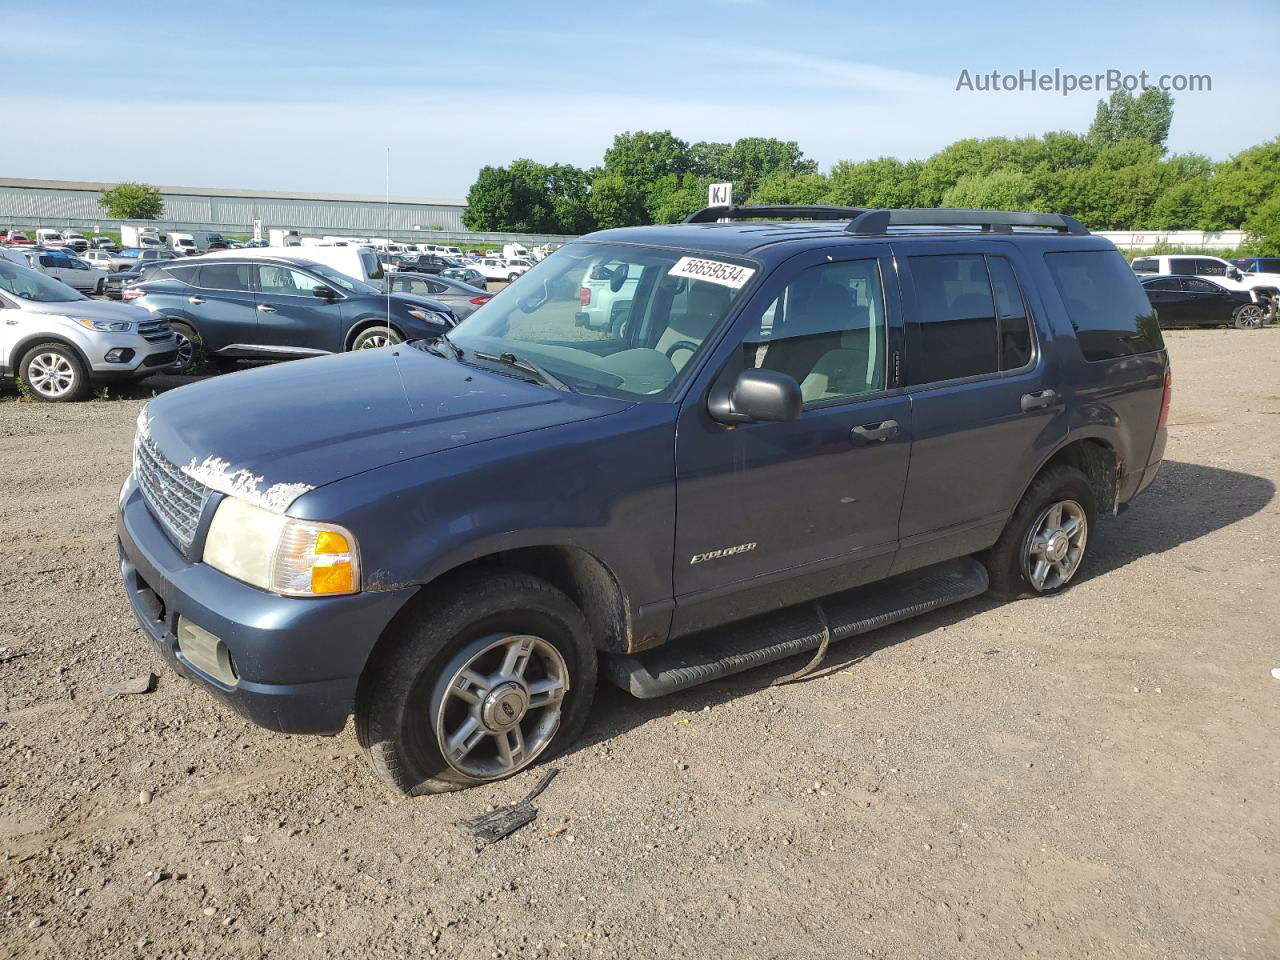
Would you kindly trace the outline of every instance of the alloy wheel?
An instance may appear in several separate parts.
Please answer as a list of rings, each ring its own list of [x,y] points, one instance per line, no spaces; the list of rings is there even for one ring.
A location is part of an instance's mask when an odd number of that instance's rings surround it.
[[[454,771],[481,781],[508,776],[535,761],[550,745],[560,725],[562,705],[569,690],[569,670],[558,648],[536,635],[504,634],[484,637],[468,645],[442,673],[432,693],[437,744],[443,758]]]
[[[55,399],[68,394],[75,386],[76,372],[69,360],[60,354],[49,352],[38,354],[30,360],[27,370],[27,381],[31,389],[42,396]]]
[[[1024,553],[1024,570],[1033,588],[1039,592],[1053,591],[1066,585],[1074,576],[1082,561],[1088,538],[1088,520],[1084,508],[1075,500],[1061,500],[1046,506],[1031,525],[1026,539]]]

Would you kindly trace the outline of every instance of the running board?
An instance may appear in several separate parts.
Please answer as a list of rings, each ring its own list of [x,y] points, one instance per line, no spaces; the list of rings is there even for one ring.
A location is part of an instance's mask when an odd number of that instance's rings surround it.
[[[824,632],[812,602],[691,635],[638,655],[610,655],[603,658],[604,674],[612,683],[639,698],[656,698],[759,666],[818,649]],[[938,564],[819,599],[829,626],[832,643],[983,594],[988,588],[987,571],[976,559],[964,558]]]

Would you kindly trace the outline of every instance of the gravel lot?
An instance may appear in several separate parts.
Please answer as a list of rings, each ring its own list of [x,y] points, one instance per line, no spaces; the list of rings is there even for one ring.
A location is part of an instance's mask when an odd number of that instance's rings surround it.
[[[1176,376],[1168,461],[1155,487],[1097,535],[1088,576],[1063,597],[1002,606],[979,599],[833,648],[815,679],[774,689],[767,682],[799,665],[790,662],[649,703],[602,686],[588,734],[538,803],[540,818],[507,840],[478,852],[454,822],[529,791],[541,768],[489,789],[407,801],[389,796],[366,770],[353,736],[290,739],[255,729],[165,669],[131,619],[116,573],[113,513],[141,398],[51,406],[0,396],[0,526],[6,533],[0,577],[0,957],[220,957],[224,956],[667,957],[1280,957],[1280,700],[1277,579],[1280,575],[1280,330],[1170,333]],[[152,669],[160,676],[154,693],[110,698],[108,688]]]

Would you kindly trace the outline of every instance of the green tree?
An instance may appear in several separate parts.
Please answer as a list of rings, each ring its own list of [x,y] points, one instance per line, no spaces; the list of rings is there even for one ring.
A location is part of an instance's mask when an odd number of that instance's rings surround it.
[[[728,160],[728,169],[721,171],[725,178],[733,183],[736,197],[746,198],[752,195],[762,180],[775,173],[808,174],[817,173],[817,162],[805,158],[796,141],[782,141],[775,138],[747,137],[734,142]]]
[[[1243,224],[1247,237],[1245,248],[1248,254],[1254,256],[1280,256],[1280,195],[1274,195],[1252,211]]]
[[[1113,92],[1109,100],[1099,100],[1093,123],[1088,132],[1088,139],[1100,147],[1125,140],[1142,140],[1164,152],[1172,119],[1173,98],[1168,92],[1153,87],[1145,90],[1135,98],[1131,93],[1123,89]]]
[[[157,220],[163,213],[163,202],[159,191],[152,186],[135,182],[124,182],[101,192],[99,203],[112,219],[133,220]]]
[[[1209,198],[1206,203],[1206,228],[1213,229],[1233,228],[1244,224],[1258,209],[1280,193],[1280,137],[1245,150],[1230,159],[1214,171]]]
[[[842,161],[834,165],[829,176],[829,188],[825,198],[826,202],[845,206],[897,208],[920,206],[922,193],[920,179],[924,166],[917,161],[904,162],[892,157],[882,157],[877,159],[855,162]]]
[[[633,183],[617,173],[604,173],[593,180],[588,202],[590,213],[598,228],[603,229],[634,225],[644,223],[648,217],[644,193]]]
[[[1030,175],[1018,169],[1001,169],[987,174],[962,176],[957,183],[946,191],[942,199],[942,206],[950,208],[1018,211],[1037,210],[1039,197],[1035,182]]]
[[[820,173],[811,173],[799,174],[788,172],[777,172],[764,178],[747,201],[754,205],[772,205],[789,204],[812,205],[828,202],[837,202],[829,200],[830,183],[827,177]]]
[[[639,131],[618,134],[604,156],[604,170],[606,174],[621,176],[634,182],[644,189],[662,177],[671,174],[679,175],[690,172],[692,161],[689,145],[668,131]]]
[[[679,176],[670,173],[651,186],[646,199],[646,206],[651,223],[677,223],[683,221],[689,214],[706,206],[709,181],[690,173]]]
[[[732,163],[733,145],[728,143],[699,141],[691,145],[690,150],[691,172],[712,182],[723,182],[732,179]]]
[[[586,172],[569,165],[546,165],[522,158],[514,161],[507,167],[484,166],[469,192],[463,218],[464,225],[473,230],[573,234],[589,231],[593,226],[588,200],[589,184]]]

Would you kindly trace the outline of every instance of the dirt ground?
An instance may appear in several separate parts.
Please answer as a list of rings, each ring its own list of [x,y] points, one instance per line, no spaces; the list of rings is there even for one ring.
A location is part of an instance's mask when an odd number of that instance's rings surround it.
[[[410,801],[390,797],[366,769],[351,730],[336,738],[287,738],[256,729],[165,668],[133,621],[118,581],[112,518],[141,400],[97,401],[62,407],[0,398],[0,958],[339,956],[714,958],[1280,957],[1280,682],[1270,674],[1280,663],[1280,330],[1170,333],[1176,383],[1167,460],[1159,482],[1126,513],[1098,530],[1087,576],[1063,597],[1005,605],[978,599],[835,647],[815,679],[774,689],[767,682],[799,665],[789,662],[648,703],[602,686],[586,739],[559,762],[563,772],[537,802],[540,818],[507,840],[478,852],[454,821],[524,795],[542,769],[490,788]],[[154,693],[110,699],[107,688],[152,670],[160,676]]]

